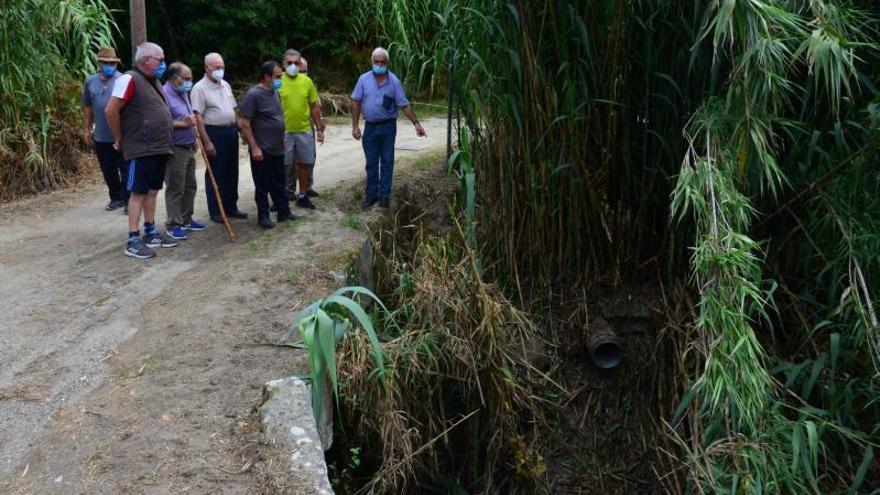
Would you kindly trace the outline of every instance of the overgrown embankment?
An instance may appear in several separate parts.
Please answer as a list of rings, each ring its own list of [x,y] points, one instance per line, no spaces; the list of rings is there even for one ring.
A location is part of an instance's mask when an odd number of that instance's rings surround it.
[[[81,79],[97,68],[94,56],[100,46],[111,46],[115,25],[103,0],[74,0],[62,2],[47,2],[36,0],[10,0],[4,3],[0,17],[0,87],[0,200],[51,189],[65,183],[83,164],[79,141],[82,127],[80,104]]]

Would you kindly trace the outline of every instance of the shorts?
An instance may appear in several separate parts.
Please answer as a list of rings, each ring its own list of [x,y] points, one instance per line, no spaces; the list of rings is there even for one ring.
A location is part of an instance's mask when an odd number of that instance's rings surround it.
[[[316,162],[315,137],[311,132],[302,132],[298,133],[285,133],[285,144],[284,165],[292,165],[294,161],[307,165],[312,165]]]
[[[162,189],[164,181],[166,162],[170,155],[154,155],[141,157],[129,160],[128,165],[128,177],[127,190],[139,194],[145,194],[151,190],[157,191]]]

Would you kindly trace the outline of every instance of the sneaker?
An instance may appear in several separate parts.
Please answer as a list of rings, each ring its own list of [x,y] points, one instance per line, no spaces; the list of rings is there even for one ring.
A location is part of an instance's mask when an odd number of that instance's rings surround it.
[[[379,207],[384,208],[388,208],[389,206],[389,198],[387,197],[383,197],[379,199]]]
[[[242,219],[246,219],[249,217],[246,213],[239,210],[237,210],[227,214],[227,217],[231,218]]]
[[[374,205],[377,202],[377,198],[373,197],[368,197],[363,201],[362,205],[363,209],[368,209]]]
[[[291,213],[292,214],[284,215],[278,215],[277,219],[277,223],[280,223],[290,221],[294,221],[298,218],[297,217]]]
[[[182,227],[186,230],[193,231],[202,231],[206,229],[206,225],[205,225],[193,220],[192,220],[187,224]]]
[[[313,198],[320,197],[320,194],[316,191],[312,189],[309,189],[306,193],[309,198]]]
[[[111,211],[127,206],[125,205],[127,204],[120,200],[112,200],[105,206],[105,210],[110,211]]]
[[[298,197],[295,204],[299,207],[309,209],[316,209],[316,207],[310,200],[307,195],[302,195]]]
[[[127,256],[142,259],[150,258],[155,256],[155,252],[149,247],[146,244],[140,237],[133,237],[128,240],[125,247],[124,254]]]
[[[268,217],[260,217],[258,220],[258,225],[266,229],[270,229],[275,227],[275,223],[271,221]]]
[[[143,239],[147,246],[152,247],[170,248],[178,245],[177,241],[170,240],[157,231],[152,233],[144,235]]]
[[[174,226],[174,227],[166,231],[168,236],[175,240],[183,240],[187,239],[186,231],[183,227],[179,226]]]

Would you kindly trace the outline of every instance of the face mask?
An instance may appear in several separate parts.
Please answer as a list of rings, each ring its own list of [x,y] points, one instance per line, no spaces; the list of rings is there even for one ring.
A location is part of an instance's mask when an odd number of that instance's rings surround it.
[[[102,74],[106,77],[110,77],[117,71],[116,66],[112,65],[106,65],[102,64],[101,66],[101,70]]]
[[[382,75],[386,73],[387,71],[387,67],[385,66],[377,65],[373,64],[372,71],[377,75]]]
[[[180,86],[175,89],[180,93],[186,93],[190,91],[191,90],[193,85],[192,81],[184,81],[184,83]]]
[[[211,72],[212,77],[217,80],[223,80],[225,73],[224,69],[216,69]]]
[[[162,62],[158,67],[153,70],[153,74],[156,79],[161,78],[164,74],[167,67],[165,62],[163,60]]]
[[[272,82],[272,86],[273,90],[277,90],[281,88],[282,82],[280,79],[274,79]]]
[[[286,69],[287,76],[294,77],[298,74],[298,66],[294,64],[290,64]]]

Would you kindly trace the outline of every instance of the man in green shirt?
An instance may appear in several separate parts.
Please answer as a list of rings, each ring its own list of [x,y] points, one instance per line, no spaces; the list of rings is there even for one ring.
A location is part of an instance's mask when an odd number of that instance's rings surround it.
[[[309,77],[299,73],[302,56],[297,50],[288,49],[283,58],[284,74],[281,87],[278,92],[284,114],[285,126],[285,169],[288,193],[292,200],[295,188],[294,181],[299,181],[299,193],[295,198],[297,206],[311,209],[315,208],[308,195],[310,172],[315,163],[315,139],[312,135],[311,121],[317,122],[315,130],[318,142],[324,144],[324,126],[320,118],[319,100],[316,88]]]

